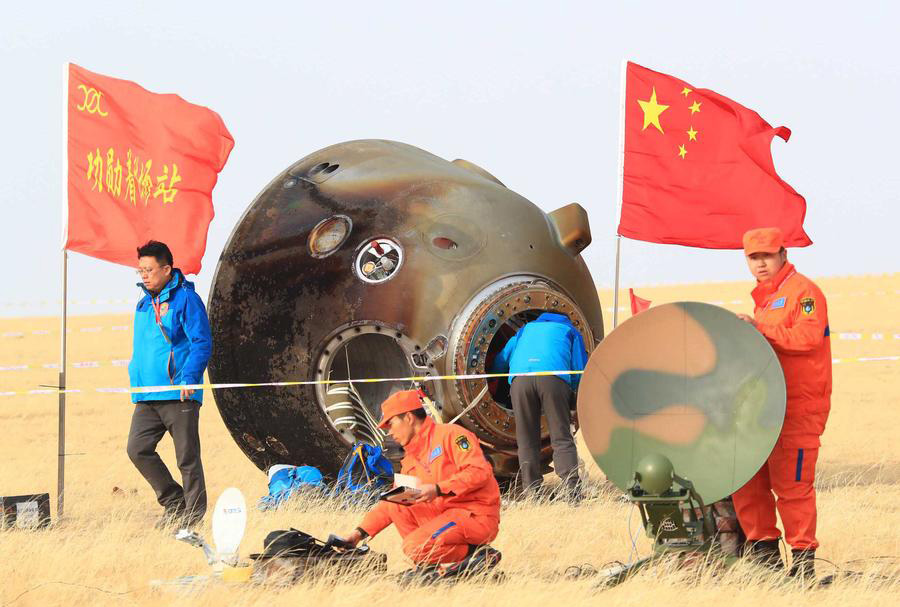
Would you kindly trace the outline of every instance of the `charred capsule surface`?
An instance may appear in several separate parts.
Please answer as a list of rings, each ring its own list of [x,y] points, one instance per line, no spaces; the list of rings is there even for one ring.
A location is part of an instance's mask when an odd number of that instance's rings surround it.
[[[602,316],[594,284],[579,253],[591,242],[586,214],[579,205],[568,205],[548,215],[475,164],[459,160],[450,162],[407,144],[380,140],[361,140],[335,145],[309,155],[276,177],[255,199],[234,230],[219,261],[208,303],[215,345],[209,369],[212,382],[264,382],[326,380],[333,382],[283,387],[215,390],[215,399],[226,424],[238,445],[261,469],[275,463],[310,464],[333,474],[355,440],[384,444],[395,458],[400,452],[376,426],[381,402],[394,390],[410,387],[410,381],[360,382],[349,380],[421,377],[483,373],[495,355],[522,324],[546,310],[567,313],[589,346],[602,339]],[[491,382],[488,392],[458,420],[479,437],[499,476],[515,474],[515,425],[505,380]],[[485,380],[425,380],[423,385],[446,422],[457,416],[483,391]]]

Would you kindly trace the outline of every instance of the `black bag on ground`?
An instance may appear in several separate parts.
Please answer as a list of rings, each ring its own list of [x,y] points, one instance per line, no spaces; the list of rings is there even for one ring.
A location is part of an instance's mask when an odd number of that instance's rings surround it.
[[[291,528],[287,530],[276,530],[269,533],[264,540],[264,549],[263,553],[251,555],[251,558],[260,558],[308,556],[324,546],[312,536],[296,529]]]
[[[291,583],[307,575],[315,575],[320,574],[332,577],[340,573],[360,569],[371,573],[382,574],[386,572],[386,555],[370,551],[368,546],[351,547],[339,538],[332,536],[326,543],[301,531],[292,528],[287,530],[277,530],[268,534],[264,540],[264,552],[249,555],[254,562],[254,574],[258,580],[266,580],[273,576],[282,582]]]

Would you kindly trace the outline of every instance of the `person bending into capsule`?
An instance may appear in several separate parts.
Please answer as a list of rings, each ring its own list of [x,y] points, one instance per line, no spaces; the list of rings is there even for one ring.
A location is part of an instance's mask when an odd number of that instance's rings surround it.
[[[517,331],[494,360],[491,371],[502,373],[510,372],[510,393],[516,424],[516,437],[522,488],[525,495],[538,493],[543,481],[541,458],[541,423],[542,411],[547,420],[553,453],[554,470],[563,482],[559,495],[567,497],[571,504],[578,504],[583,497],[579,478],[577,450],[571,427],[571,409],[580,380],[580,374],[564,373],[557,375],[515,376],[522,373],[564,371],[582,371],[585,367],[588,357],[582,336],[565,314],[546,312]]]
[[[359,526],[346,537],[346,542],[354,546],[365,538],[373,537],[393,523],[403,539],[402,550],[418,567],[409,573],[415,575],[441,571],[445,574],[470,573],[491,568],[500,560],[500,553],[486,544],[498,535],[500,516],[500,491],[490,463],[486,459],[474,434],[457,424],[437,424],[427,416],[417,390],[407,390],[392,394],[382,405],[382,418],[378,426],[387,429],[390,434],[405,450],[400,473],[418,478],[420,493],[412,505],[403,505],[388,501],[380,501],[363,519]]]

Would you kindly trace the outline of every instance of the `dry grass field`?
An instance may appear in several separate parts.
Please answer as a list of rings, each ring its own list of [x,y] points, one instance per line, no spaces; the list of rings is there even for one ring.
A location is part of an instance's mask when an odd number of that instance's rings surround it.
[[[562,576],[567,566],[588,563],[597,567],[612,560],[628,561],[635,553],[628,530],[638,531],[639,516],[608,489],[576,509],[562,504],[514,504],[505,508],[496,547],[502,551],[506,582],[400,590],[391,579],[369,575],[351,579],[317,579],[290,587],[212,585],[190,596],[150,589],[150,580],[206,573],[207,568],[200,551],[153,530],[158,508],[149,488],[130,463],[124,451],[131,410],[127,395],[96,393],[95,388],[127,385],[126,368],[110,363],[130,358],[130,316],[87,316],[70,319],[69,362],[100,364],[69,369],[69,386],[83,391],[68,398],[66,518],[45,532],[0,531],[0,605],[18,605],[289,605],[545,605],[681,603],[743,605],[793,605],[807,601],[823,605],[897,605],[900,601],[900,451],[896,434],[900,428],[900,361],[861,361],[857,359],[900,355],[900,274],[889,275],[823,279],[819,282],[828,297],[835,359],[833,407],[819,460],[819,556],[841,567],[867,575],[813,591],[761,576],[750,567],[740,566],[718,576],[649,570],[617,588],[597,594],[590,579],[572,581]],[[338,510],[326,504],[301,504],[273,513],[259,513],[253,506],[266,489],[266,477],[246,460],[230,438],[210,398],[201,413],[204,461],[211,502],[228,486],[239,487],[248,499],[250,514],[242,554],[259,551],[267,531],[294,526],[320,537],[354,528],[361,513]],[[57,400],[54,394],[0,395],[0,495],[50,492],[55,501]],[[0,368],[28,365],[27,369],[0,370],[0,393],[31,390],[56,381],[56,370],[42,366],[58,359],[58,320],[53,318],[0,319]],[[688,299],[715,302],[735,311],[751,311],[747,283],[640,288],[637,294],[658,303]],[[390,529],[372,542],[373,549],[387,553],[391,572],[407,568],[396,533]],[[164,458],[174,470],[171,440],[167,436],[160,447]],[[650,543],[639,533],[635,552],[648,555]],[[818,562],[820,574],[832,573],[830,564]],[[600,293],[605,306],[612,304],[611,292]],[[209,516],[202,530],[209,538]],[[594,467],[590,474],[599,481],[601,475]]]

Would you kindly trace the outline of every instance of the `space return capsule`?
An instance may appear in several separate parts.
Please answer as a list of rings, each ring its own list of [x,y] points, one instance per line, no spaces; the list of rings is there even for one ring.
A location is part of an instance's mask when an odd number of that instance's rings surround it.
[[[492,359],[516,330],[546,310],[566,314],[581,333],[589,351],[603,336],[602,314],[596,290],[580,252],[592,242],[586,213],[577,203],[547,214],[475,164],[460,159],[450,162],[412,146],[384,140],[360,140],[330,146],[301,159],[273,179],[251,204],[234,230],[218,262],[208,302],[215,349],[208,369],[213,383],[315,380],[333,382],[299,386],[215,389],[215,400],[225,423],[240,448],[262,470],[275,463],[314,465],[333,475],[356,440],[382,445],[396,462],[402,451],[377,426],[381,403],[391,392],[416,385],[412,380],[363,383],[354,380],[373,378],[422,378],[421,385],[444,422],[449,421],[477,401],[458,421],[477,435],[499,478],[517,474],[515,424],[506,379],[484,380],[448,379],[429,381],[428,377],[479,374],[489,371]],[[549,434],[543,425],[544,461],[550,462]]]

